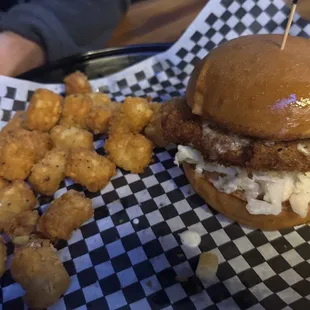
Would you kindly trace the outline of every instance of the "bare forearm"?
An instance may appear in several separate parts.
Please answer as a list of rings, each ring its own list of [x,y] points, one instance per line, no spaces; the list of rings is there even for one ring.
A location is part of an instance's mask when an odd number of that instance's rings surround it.
[[[45,62],[45,57],[43,49],[39,45],[16,34],[12,32],[2,32],[0,35],[0,75],[15,76],[32,69],[41,65]]]

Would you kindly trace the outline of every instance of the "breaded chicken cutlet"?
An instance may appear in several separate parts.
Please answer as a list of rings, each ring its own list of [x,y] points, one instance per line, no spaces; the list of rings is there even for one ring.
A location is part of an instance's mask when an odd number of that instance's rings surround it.
[[[238,136],[228,132],[221,130],[209,123],[202,124],[201,120],[196,116],[192,114],[190,108],[184,99],[175,99],[164,104],[161,111],[162,115],[162,125],[164,132],[164,138],[171,143],[191,145],[196,149],[200,151],[206,160],[217,162],[227,166],[234,165],[245,167],[260,171],[276,170],[281,171],[302,171],[306,172],[310,170],[310,157],[306,155],[308,148],[310,151],[310,139],[297,140],[286,142],[274,141]],[[232,144],[236,146],[233,150],[226,146]],[[304,154],[299,148],[304,147]]]

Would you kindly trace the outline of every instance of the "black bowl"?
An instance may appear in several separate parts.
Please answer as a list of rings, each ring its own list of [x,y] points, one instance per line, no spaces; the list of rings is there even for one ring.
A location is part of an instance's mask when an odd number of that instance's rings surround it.
[[[80,55],[76,55],[65,58],[58,61],[35,69],[18,76],[18,78],[41,83],[61,83],[66,75],[77,70],[84,72],[88,77],[89,79],[93,79],[106,76],[122,70],[147,58],[167,50],[172,44],[170,43],[161,43],[157,44],[152,44],[136,45],[125,47],[115,48],[111,48],[90,52]]]

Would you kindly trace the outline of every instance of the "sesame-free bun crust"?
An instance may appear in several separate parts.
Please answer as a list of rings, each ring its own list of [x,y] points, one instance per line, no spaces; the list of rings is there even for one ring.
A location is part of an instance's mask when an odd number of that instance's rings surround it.
[[[195,68],[190,79],[187,90],[187,101],[192,108],[192,112],[213,121],[221,127],[228,129],[234,133],[272,140],[283,141],[310,138],[310,41],[304,38],[289,36],[284,51],[280,50],[282,35],[251,35],[237,38],[222,44],[207,55]]]
[[[202,197],[208,205],[231,220],[237,221],[238,223],[254,228],[258,228],[267,231],[279,230],[292,227],[306,223],[310,221],[310,211],[306,218],[302,218],[292,210],[290,206],[283,206],[283,211],[278,215],[251,215],[246,208],[246,202],[236,196],[217,191],[215,187],[205,178],[200,174],[195,172],[193,166],[186,163],[183,163],[185,174],[196,193]]]

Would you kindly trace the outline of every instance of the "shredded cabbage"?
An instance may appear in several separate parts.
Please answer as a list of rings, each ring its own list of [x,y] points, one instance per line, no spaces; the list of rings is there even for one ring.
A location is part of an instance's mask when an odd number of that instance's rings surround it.
[[[251,177],[248,176],[246,169],[235,167],[226,167],[222,165],[208,163],[204,161],[202,154],[198,151],[191,147],[179,145],[175,159],[175,163],[179,166],[181,162],[185,162],[196,165],[196,172],[200,173],[207,172],[216,172],[220,174],[216,177],[210,177],[210,182],[216,187],[218,191],[224,192],[230,194],[238,190],[243,192],[247,202],[246,207],[249,213],[254,214],[277,215],[281,213],[282,209],[282,202],[289,201],[293,211],[305,218],[308,213],[308,205],[310,201],[310,172],[305,173],[295,172],[281,172],[271,171],[265,172],[253,171]]]

